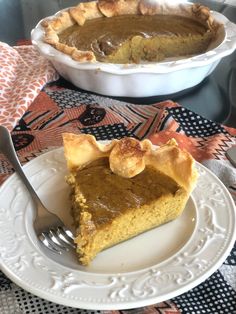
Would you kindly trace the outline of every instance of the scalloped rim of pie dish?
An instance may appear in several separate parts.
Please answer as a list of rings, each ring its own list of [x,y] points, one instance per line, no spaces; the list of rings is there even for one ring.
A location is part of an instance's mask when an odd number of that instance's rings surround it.
[[[144,15],[154,15],[158,14],[167,15],[171,14],[190,18],[199,21],[211,31],[216,34],[217,30],[219,29],[220,25],[214,18],[209,8],[199,4],[193,4],[187,5],[186,3],[182,3],[171,5],[167,3],[159,1],[154,2],[145,0],[100,0],[88,2],[78,4],[76,7],[72,7],[62,11],[57,15],[52,18],[46,19],[41,22],[41,24],[44,29],[44,34],[43,41],[53,46],[54,48],[63,53],[70,56],[74,60],[80,62],[97,62],[95,55],[92,51],[83,51],[71,46],[61,43],[60,43],[58,34],[70,26],[77,24],[81,26],[85,23],[86,20],[102,17],[110,18],[114,16],[135,14]]]
[[[97,62],[78,62],[74,60],[69,56],[57,50],[51,45],[45,42],[44,43],[45,30],[41,23],[46,20],[52,20],[66,10],[61,10],[59,12],[40,21],[31,32],[32,43],[39,51],[43,56],[52,61],[64,66],[68,70],[65,74],[70,77],[70,69],[80,71],[94,70],[113,75],[127,75],[139,73],[159,74],[166,73],[166,74],[190,68],[192,69],[207,66],[209,67],[215,63],[218,62],[224,57],[231,54],[236,48],[236,24],[233,23],[221,13],[215,11],[211,11],[212,16],[223,26],[219,28],[216,40],[209,48],[209,49],[206,53],[191,57],[180,59],[165,60],[161,62],[153,62],[134,64],[116,64]],[[185,5],[191,5],[191,3],[185,3]],[[78,75],[84,74],[79,72],[78,71]]]

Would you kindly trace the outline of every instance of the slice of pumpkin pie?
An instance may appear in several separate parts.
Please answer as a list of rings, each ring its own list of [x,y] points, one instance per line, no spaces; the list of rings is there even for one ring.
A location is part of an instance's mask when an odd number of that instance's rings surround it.
[[[193,159],[189,153],[180,149],[175,140],[171,140],[166,144],[158,148],[154,148],[149,140],[139,141],[133,138],[124,138],[120,140],[114,140],[106,144],[98,142],[92,135],[80,135],[65,133],[63,137],[65,155],[70,173],[67,178],[67,182],[71,187],[72,213],[76,229],[76,241],[80,264],[88,265],[100,251],[105,249],[176,218],[181,214],[197,179],[197,173]]]

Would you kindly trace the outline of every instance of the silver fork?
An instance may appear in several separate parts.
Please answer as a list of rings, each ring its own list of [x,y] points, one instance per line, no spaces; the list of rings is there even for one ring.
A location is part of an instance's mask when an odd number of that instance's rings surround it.
[[[9,161],[12,165],[14,169],[21,179],[25,185],[29,192],[35,204],[34,220],[33,224],[36,235],[41,242],[49,249],[56,253],[62,254],[63,250],[67,251],[72,248],[75,248],[73,235],[71,231],[67,228],[65,226],[61,219],[56,215],[50,212],[42,203],[40,199],[26,176],[22,168],[13,145],[12,139],[8,129],[0,125],[0,151]]]

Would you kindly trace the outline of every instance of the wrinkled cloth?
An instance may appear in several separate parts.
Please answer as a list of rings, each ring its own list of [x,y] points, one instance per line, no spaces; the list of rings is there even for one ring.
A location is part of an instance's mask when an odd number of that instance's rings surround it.
[[[28,107],[39,93],[45,84],[58,78],[58,74],[50,63],[42,56],[40,56],[35,47],[30,45],[11,47],[8,44],[0,42],[0,124],[5,126],[11,131],[17,122],[24,114]]]

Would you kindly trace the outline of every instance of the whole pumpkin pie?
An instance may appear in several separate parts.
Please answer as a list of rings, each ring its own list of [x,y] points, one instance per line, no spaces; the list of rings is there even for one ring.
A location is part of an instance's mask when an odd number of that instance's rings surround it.
[[[45,20],[41,23],[45,29],[44,41],[52,45],[58,50],[69,55],[75,60],[82,62],[92,62],[96,61],[114,63],[138,63],[144,61],[159,61],[166,58],[192,55],[196,55],[205,52],[211,42],[215,37],[219,25],[213,18],[208,8],[198,4],[185,4],[171,5],[162,1],[132,0],[100,0],[81,3],[78,6],[67,9],[53,19]]]
[[[108,144],[99,143],[92,135],[78,135],[66,133],[63,136],[65,156],[70,174],[66,180],[71,187],[72,213],[76,229],[75,241],[80,263],[87,266],[101,250],[105,249],[176,218],[181,214],[197,179],[197,172],[194,165],[194,161],[189,153],[180,149],[173,139],[166,144],[154,150],[149,140],[139,141],[133,138],[124,138],[120,140],[114,140]]]

